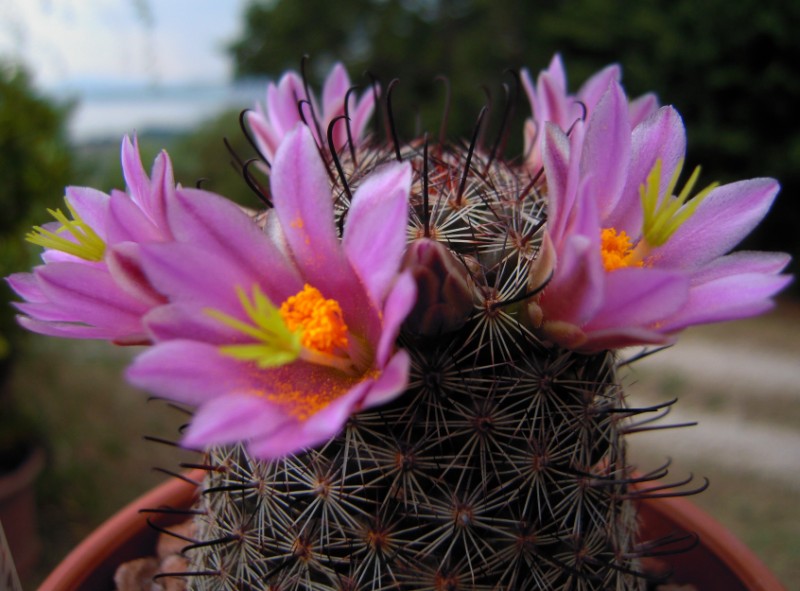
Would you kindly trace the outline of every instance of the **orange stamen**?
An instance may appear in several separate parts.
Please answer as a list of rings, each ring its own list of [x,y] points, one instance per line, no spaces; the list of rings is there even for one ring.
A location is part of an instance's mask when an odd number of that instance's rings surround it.
[[[346,348],[348,343],[347,336],[348,328],[343,319],[341,307],[336,300],[324,298],[318,289],[306,284],[300,292],[288,298],[280,307],[280,314],[289,330],[294,331],[301,330],[301,343],[305,348],[321,353],[330,354]]]
[[[601,234],[601,254],[604,266],[607,271],[613,271],[620,268],[634,266],[639,267],[643,266],[643,261],[634,255],[634,248],[630,238],[625,231],[618,232],[613,228],[604,228]]]

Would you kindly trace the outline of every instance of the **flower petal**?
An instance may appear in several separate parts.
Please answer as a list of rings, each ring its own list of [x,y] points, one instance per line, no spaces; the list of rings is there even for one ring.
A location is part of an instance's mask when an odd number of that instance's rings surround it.
[[[349,77],[345,68],[341,62],[336,62],[327,77],[323,87],[322,97],[323,111],[322,115],[325,122],[329,122],[335,117],[344,113],[344,102],[345,96],[351,85]]]
[[[628,116],[628,107],[625,95],[618,83],[612,83],[595,108],[589,120],[584,139],[580,165],[581,175],[589,184],[588,190],[594,197],[601,220],[605,220],[610,212],[614,209],[623,193],[627,178],[627,171],[631,150],[631,131]]]
[[[777,274],[787,266],[791,259],[787,253],[771,252],[738,251],[728,255],[720,257],[706,265],[693,274],[691,278],[693,285],[700,284],[730,275],[748,273]]]
[[[772,308],[774,304],[770,298],[782,289],[792,280],[791,276],[756,273],[742,273],[718,278],[693,287],[690,291],[688,301],[684,307],[661,327],[666,332],[674,332],[695,324],[719,322],[748,317],[762,313]]]
[[[108,241],[112,244],[124,241],[131,241],[141,243],[158,241],[162,240],[163,234],[145,213],[127,194],[120,191],[113,191],[109,200],[108,214],[105,223]]]
[[[117,339],[120,335],[116,327],[97,327],[80,324],[76,324],[72,322],[61,322],[41,321],[32,317],[24,316],[18,316],[17,319],[20,325],[31,332],[44,335],[65,338],[92,339],[103,339],[110,340]],[[126,335],[132,338],[133,335]]]
[[[618,328],[648,327],[668,317],[681,308],[688,299],[688,278],[684,274],[657,269],[629,267],[615,270],[606,274],[603,304],[594,317],[584,328],[587,334],[597,331]]]
[[[132,142],[129,136],[124,137],[121,149],[121,159],[123,174],[131,199],[143,209],[147,209],[151,187],[150,180],[146,173],[141,160],[138,143],[138,140],[135,135]]]
[[[645,120],[633,130],[631,140],[631,160],[625,190],[625,196],[609,214],[605,226],[625,231],[630,235],[636,237],[640,236],[642,223],[642,209],[639,191],[658,160],[662,163],[659,195],[664,195],[674,172],[684,157],[686,148],[686,135],[683,122],[677,111],[671,107],[663,107]]]
[[[65,189],[65,199],[75,210],[83,221],[103,238],[105,238],[105,224],[109,201],[109,196],[101,191],[88,187],[80,187],[70,186]]]
[[[206,402],[196,411],[182,442],[184,446],[192,448],[246,441],[255,437],[262,437],[264,433],[278,430],[290,420],[281,410],[258,396],[234,393],[229,393]]]
[[[410,272],[405,272],[398,276],[386,300],[383,310],[383,327],[377,347],[376,362],[380,368],[386,363],[393,349],[402,324],[415,304],[417,292],[416,284]]]
[[[371,385],[363,401],[363,408],[369,408],[387,403],[402,395],[407,386],[410,367],[410,355],[404,350],[399,350],[386,364],[379,377]]]
[[[206,266],[243,277],[261,277],[265,294],[274,302],[279,303],[302,288],[303,282],[294,266],[276,244],[236,205],[224,198],[209,192],[191,189],[180,189],[176,195],[176,205],[171,211],[170,221],[176,239],[213,254],[226,261],[224,267],[235,267],[235,274],[234,269]],[[228,287],[232,290],[238,283],[229,283]],[[255,281],[249,281],[244,287],[249,288]]]
[[[342,246],[356,273],[366,287],[373,301],[378,305],[382,303],[397,274],[401,258],[405,247],[408,218],[408,206],[411,183],[411,168],[409,163],[394,163],[384,167],[368,176],[355,193],[347,218],[342,242]]]
[[[126,378],[134,385],[178,402],[194,405],[199,405],[236,390],[237,386],[247,386],[242,377],[242,364],[235,360],[221,355],[217,347],[208,344],[185,340],[176,340],[158,344],[147,350],[136,358],[126,371]]]
[[[272,127],[279,138],[283,138],[301,120],[298,107],[298,102],[307,99],[301,78],[295,72],[288,72],[281,77],[278,86],[270,84],[267,90],[266,106],[268,123]]]
[[[546,310],[545,321],[564,321],[579,327],[594,316],[602,301],[602,291],[603,272],[599,263],[594,259],[600,255],[586,236],[572,235],[565,240],[563,248],[559,255],[556,268],[552,278],[543,292],[540,301],[541,308]]]
[[[272,168],[271,185],[275,211],[298,266],[311,284],[321,289],[317,277],[324,278],[322,283],[329,283],[328,276],[344,266],[341,248],[334,223],[333,204],[327,173],[311,134],[305,126],[297,126],[285,139],[277,153]]]
[[[655,264],[664,267],[680,267],[690,270],[698,268],[719,256],[724,255],[749,234],[768,212],[779,190],[779,185],[774,179],[760,178],[727,184],[716,188],[707,196],[688,220],[684,222],[663,246],[653,251],[651,257]]]
[[[78,263],[57,263],[37,268],[35,272],[42,293],[61,310],[68,311],[74,321],[101,327],[116,327],[119,333],[130,331],[140,332],[140,318],[147,308],[146,304],[122,290],[104,269]]]

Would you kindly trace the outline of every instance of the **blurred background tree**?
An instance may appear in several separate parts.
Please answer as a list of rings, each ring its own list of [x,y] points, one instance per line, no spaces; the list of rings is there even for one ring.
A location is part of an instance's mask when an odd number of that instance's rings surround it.
[[[0,180],[0,276],[4,277],[25,267],[31,252],[21,238],[31,224],[29,213],[38,213],[44,206],[57,207],[59,196],[63,194],[64,188],[71,180],[72,160],[66,132],[66,124],[70,109],[70,105],[58,105],[38,93],[33,87],[27,71],[19,65],[0,62]],[[5,305],[0,313],[0,334],[11,346],[20,333],[14,318],[14,310]],[[3,281],[1,288],[7,302],[11,298],[11,291]],[[7,364],[1,361],[4,375]],[[0,382],[6,376],[0,374]]]
[[[346,62],[356,84],[369,84],[363,73],[369,69],[385,83],[397,76],[400,80],[394,99],[396,119],[407,138],[421,122],[422,129],[436,132],[441,117],[444,92],[435,76],[446,75],[453,84],[448,137],[468,137],[480,107],[487,101],[480,85],[488,84],[494,96],[493,119],[496,125],[504,98],[499,82],[514,86],[506,68],[530,67],[534,77],[556,51],[563,53],[573,91],[589,74],[614,61],[622,65],[626,89],[632,97],[653,89],[664,104],[675,104],[685,118],[689,139],[688,165],[703,164],[705,181],[718,180],[724,182],[756,176],[774,176],[784,187],[772,213],[748,241],[746,247],[792,251],[796,262],[800,253],[800,233],[794,231],[800,212],[800,123],[795,111],[800,103],[800,78],[796,74],[800,56],[800,4],[778,0],[710,0],[700,3],[689,0],[584,0],[531,2],[524,0],[357,0],[325,1],[252,0],[246,7],[242,35],[231,46],[238,76],[265,74],[275,77],[288,68],[297,69],[301,53],[312,56],[309,73],[316,83],[334,60]],[[524,94],[517,110],[517,122],[530,114]],[[511,137],[509,155],[519,153],[522,137]]]

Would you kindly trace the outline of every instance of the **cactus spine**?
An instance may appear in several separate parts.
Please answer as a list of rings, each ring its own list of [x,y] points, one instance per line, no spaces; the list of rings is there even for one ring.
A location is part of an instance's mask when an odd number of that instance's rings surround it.
[[[212,449],[197,522],[199,542],[186,551],[192,563],[191,589],[262,589],[279,590],[644,589],[644,579],[639,576],[636,518],[628,489],[630,478],[623,437],[628,417],[612,354],[582,355],[546,346],[530,331],[524,304],[536,286],[531,284],[531,265],[536,258],[544,216],[542,195],[547,181],[473,147],[457,149],[420,142],[396,154],[412,163],[415,171],[408,262],[420,286],[420,298],[399,343],[411,353],[413,368],[408,391],[392,404],[354,415],[343,432],[323,446],[270,463],[253,460],[239,447]],[[342,217],[347,215],[348,196],[363,176],[396,153],[390,148],[365,147],[352,154],[331,155],[332,196]]]

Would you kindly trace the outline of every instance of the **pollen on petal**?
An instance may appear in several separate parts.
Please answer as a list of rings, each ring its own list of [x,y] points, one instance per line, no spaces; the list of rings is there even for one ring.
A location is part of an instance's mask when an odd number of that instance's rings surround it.
[[[270,393],[266,395],[267,399],[283,408],[288,414],[301,421],[305,421],[318,412],[326,407],[338,396],[339,392],[327,391],[303,391],[288,386],[283,388],[278,387],[278,391]]]
[[[348,328],[343,318],[341,307],[336,300],[324,298],[318,289],[306,284],[300,292],[288,298],[280,307],[280,314],[289,330],[302,332],[301,340],[302,345],[308,349],[322,353],[330,354],[346,348],[348,343],[347,334]]]
[[[601,234],[601,254],[604,266],[607,271],[613,271],[620,268],[632,266],[642,267],[643,262],[635,257],[632,241],[625,231],[618,232],[613,228],[604,228]]]

